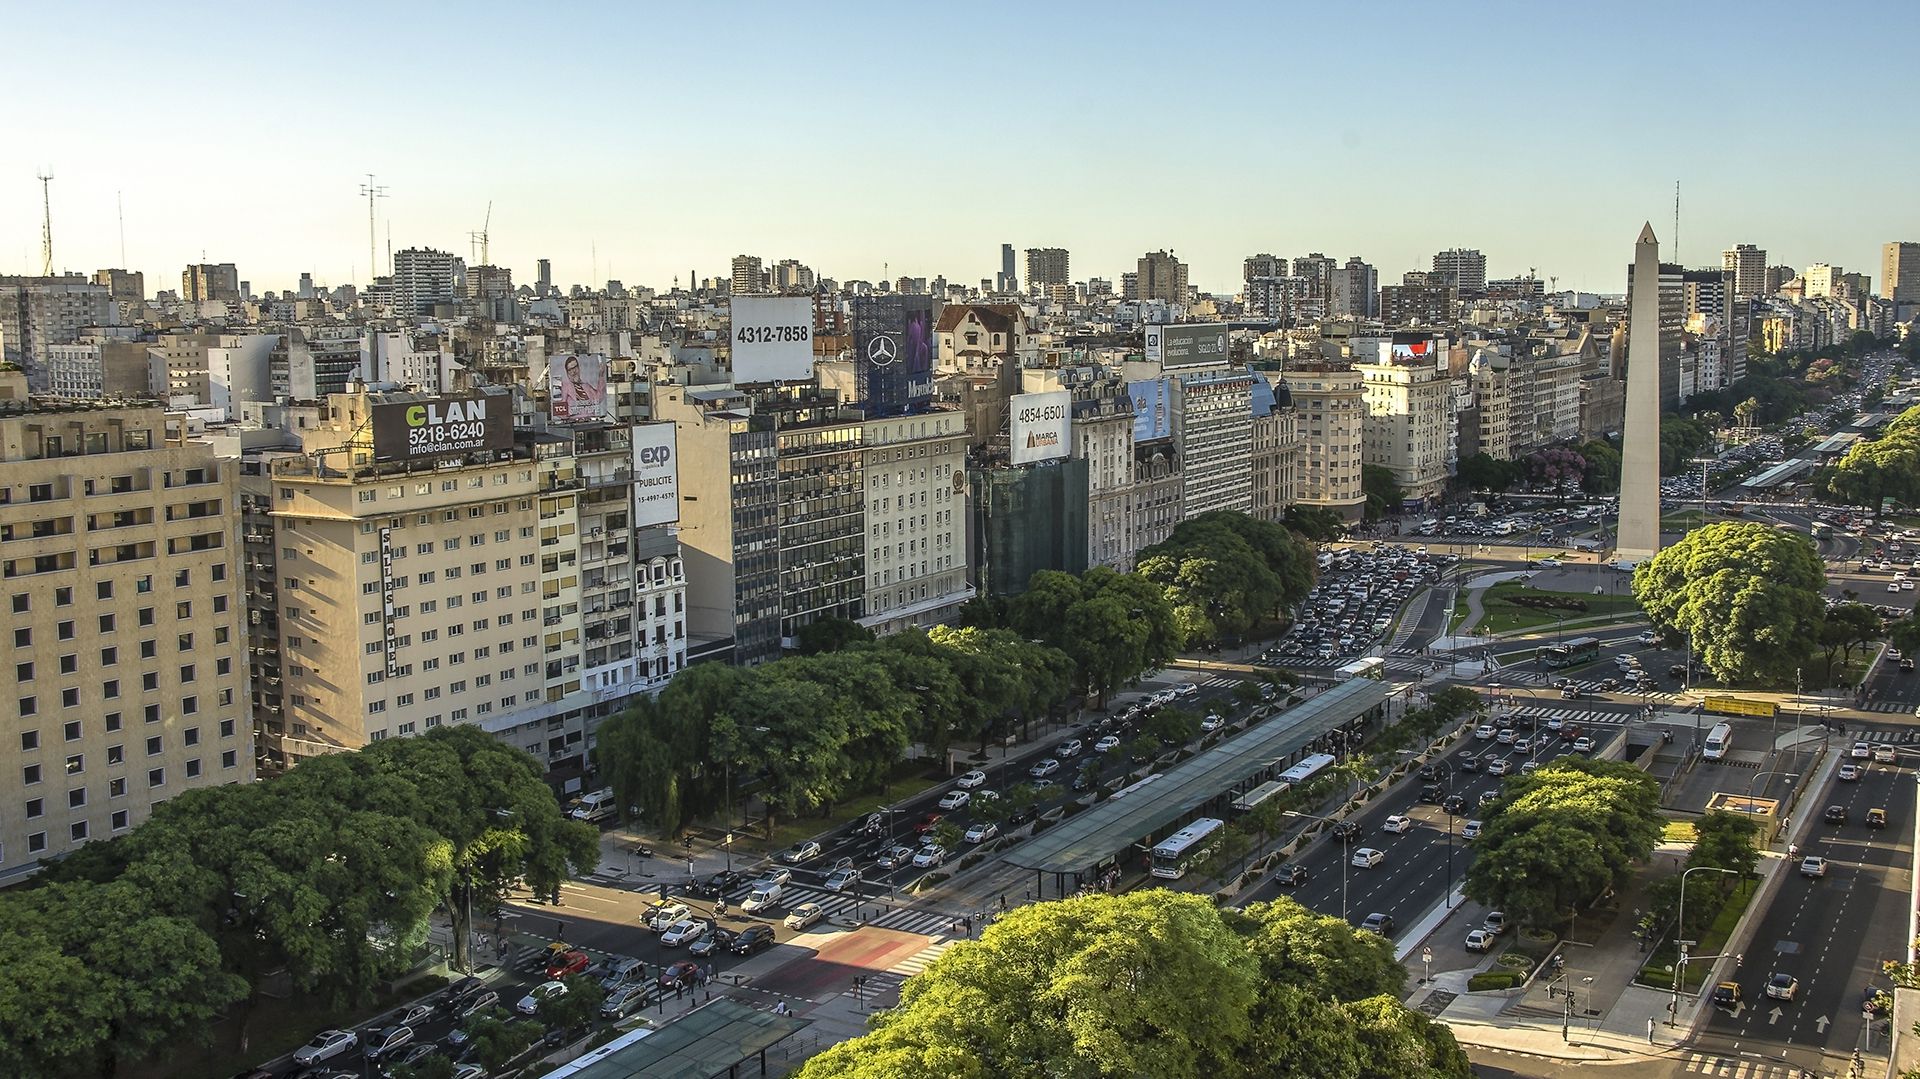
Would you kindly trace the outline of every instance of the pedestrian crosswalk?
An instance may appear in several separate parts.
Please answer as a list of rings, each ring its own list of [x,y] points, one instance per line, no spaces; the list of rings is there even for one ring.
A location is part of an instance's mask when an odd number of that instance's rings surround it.
[[[1861,710],[1896,714],[1909,714],[1920,716],[1920,708],[1909,702],[1875,700],[1868,702],[1862,706]]]
[[[944,939],[935,941],[900,963],[891,968],[888,972],[903,977],[910,977],[917,974],[923,970],[948,949],[958,942],[954,939]]]
[[[858,896],[795,883],[785,888],[779,917],[803,903],[815,903],[825,911],[828,920],[847,919],[859,921],[866,925],[929,936],[960,935],[962,930],[961,916],[945,912],[904,905],[898,900]]]
[[[1536,706],[1517,707],[1510,712],[1514,716],[1534,719],[1544,726],[1546,721],[1557,718],[1563,723],[1576,723],[1585,726],[1596,726],[1600,725],[1621,726],[1633,718],[1632,713],[1613,711],[1599,711],[1562,707]]]
[[[1698,1052],[1690,1052],[1683,1058],[1682,1070],[1687,1073],[1721,1077],[1725,1079],[1797,1079],[1804,1074],[1799,1067],[1749,1058]]]

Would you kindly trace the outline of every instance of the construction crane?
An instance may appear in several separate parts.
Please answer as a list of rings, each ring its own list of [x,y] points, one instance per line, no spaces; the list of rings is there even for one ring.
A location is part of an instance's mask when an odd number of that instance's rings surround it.
[[[477,265],[491,265],[489,251],[489,234],[491,211],[491,200],[488,204],[482,230],[469,233],[470,239],[470,255],[472,251],[472,245],[477,242],[479,255]]]

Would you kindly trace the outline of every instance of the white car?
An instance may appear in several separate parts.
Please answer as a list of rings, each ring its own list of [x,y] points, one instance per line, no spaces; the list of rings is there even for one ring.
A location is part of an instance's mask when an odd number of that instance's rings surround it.
[[[1872,748],[1869,743],[1862,741],[1853,744],[1850,751],[1850,756],[1855,759],[1869,759],[1872,754]]]
[[[1584,753],[1591,752],[1594,747],[1593,740],[1587,736],[1579,736],[1574,739],[1572,743],[1572,751],[1578,753]]]
[[[1659,640],[1658,635],[1650,631],[1638,635],[1635,639],[1638,644],[1645,645],[1653,645],[1657,644]]]
[[[568,992],[565,984],[557,980],[546,982],[536,987],[517,1002],[516,1010],[525,1015],[533,1015],[537,1013],[539,1005],[544,1000],[564,995]]]
[[[1503,758],[1496,758],[1485,763],[1485,772],[1491,776],[1506,776],[1512,769],[1511,762]]]
[[[822,920],[825,915],[824,909],[817,903],[805,903],[794,908],[784,920],[784,924],[787,928],[799,931],[807,929]]]
[[[843,868],[829,875],[823,883],[823,887],[832,892],[842,892],[847,890],[862,879],[860,871],[856,868]]]
[[[889,870],[900,868],[908,864],[912,859],[914,852],[913,848],[903,845],[896,845],[882,852],[876,860],[876,865],[882,869]]]
[[[742,904],[741,908],[744,913],[751,915],[770,909],[777,905],[782,893],[781,886],[763,882],[756,885]]]
[[[1112,751],[1120,746],[1122,740],[1116,735],[1106,735],[1097,740],[1094,745],[1095,752],[1104,754]]]
[[[352,1031],[328,1030],[316,1035],[310,1042],[293,1052],[293,1062],[301,1067],[310,1066],[331,1059],[349,1051],[359,1044],[359,1036]]]
[[[998,826],[991,822],[981,822],[973,825],[967,830],[964,836],[965,841],[970,844],[978,844],[994,839],[998,834]]]
[[[1198,691],[1198,686],[1192,683],[1183,683],[1173,688],[1172,692],[1177,696],[1188,696]]]
[[[1203,732],[1211,732],[1219,730],[1224,724],[1224,719],[1216,713],[1210,713],[1201,721],[1200,728]]]
[[[660,935],[660,942],[663,947],[677,947],[687,945],[705,936],[710,926],[706,921],[688,918],[676,922]]]
[[[1469,820],[1464,824],[1461,835],[1464,840],[1471,841],[1479,837],[1483,828],[1483,822],[1479,820]]]
[[[1413,821],[1409,817],[1401,815],[1392,815],[1387,818],[1383,825],[1383,830],[1390,833],[1399,834],[1409,831],[1413,825]]]
[[[1879,763],[1895,763],[1897,759],[1897,751],[1892,745],[1879,745],[1874,747],[1872,760]]]
[[[780,856],[781,860],[789,865],[796,865],[820,856],[822,852],[822,846],[815,840],[805,840],[784,851]]]
[[[1384,861],[1384,852],[1374,848],[1361,847],[1355,850],[1351,858],[1352,867],[1369,869],[1377,867]]]
[[[664,933],[677,923],[690,917],[692,910],[684,903],[669,903],[656,908],[650,914],[646,915],[643,923],[647,929],[656,933]]]
[[[971,801],[971,794],[965,790],[953,790],[944,795],[937,803],[939,809],[950,811],[963,808]]]
[[[959,777],[956,781],[956,786],[963,790],[973,790],[982,786],[987,782],[988,776],[983,770],[973,770]]]
[[[1036,779],[1048,777],[1058,771],[1061,766],[1058,760],[1051,758],[1041,760],[1029,768],[1029,774]]]
[[[749,886],[756,889],[768,884],[783,886],[791,882],[793,874],[791,870],[784,867],[775,866],[763,870],[757,880]]]
[[[1496,728],[1490,724],[1484,724],[1477,727],[1474,732],[1475,738],[1481,740],[1491,740],[1495,738],[1497,733]]]
[[[937,844],[923,847],[915,854],[912,860],[913,865],[918,868],[935,868],[944,862],[946,855],[945,849]]]
[[[1513,745],[1518,738],[1518,734],[1513,728],[1503,728],[1498,731],[1496,735],[1496,743],[1504,745]]]

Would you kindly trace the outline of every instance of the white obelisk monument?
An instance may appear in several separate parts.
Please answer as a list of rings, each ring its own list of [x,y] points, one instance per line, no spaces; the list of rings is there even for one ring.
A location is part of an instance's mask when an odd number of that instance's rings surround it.
[[[1627,339],[1628,361],[1618,519],[1614,556],[1617,561],[1637,563],[1658,553],[1660,545],[1660,380],[1661,376],[1660,333],[1660,266],[1657,240],[1649,222],[1643,227],[1635,246]]]

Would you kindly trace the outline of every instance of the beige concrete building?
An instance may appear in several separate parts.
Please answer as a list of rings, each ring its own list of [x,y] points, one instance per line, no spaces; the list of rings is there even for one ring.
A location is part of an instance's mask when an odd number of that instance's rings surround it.
[[[1408,498],[1431,498],[1442,494],[1447,478],[1448,435],[1452,393],[1446,376],[1429,364],[1356,363],[1353,368],[1362,377],[1366,411],[1363,427],[1363,463],[1389,468]]]
[[[1365,499],[1361,475],[1363,428],[1366,409],[1361,374],[1350,368],[1318,363],[1289,368],[1284,374],[1284,382],[1297,409],[1303,443],[1297,502],[1332,510],[1351,520],[1358,520],[1364,511]]]
[[[1293,407],[1283,384],[1270,381],[1276,399],[1271,407],[1256,406],[1252,421],[1252,452],[1251,515],[1259,520],[1280,521],[1297,498],[1304,445],[1298,413]]]
[[[49,346],[45,351],[46,392],[54,396],[75,400],[125,399],[150,396],[148,342],[106,338],[95,338],[79,343]]]
[[[966,531],[968,494],[964,480],[968,435],[964,413],[955,409],[908,416],[867,419],[861,429],[862,474],[865,482],[866,564],[865,612],[857,621],[881,634],[950,621],[974,591],[967,581]]]
[[[1920,304],[1920,243],[1906,242],[1890,242],[1883,245],[1880,296],[1896,305],[1896,319],[1906,314],[1899,309],[1906,306]]]
[[[0,709],[0,859],[0,883],[15,881],[88,841],[119,835],[146,819],[154,805],[187,789],[251,779],[254,775],[234,475],[204,447],[169,443],[163,411],[156,407],[82,408],[25,405],[21,375],[10,373],[0,393],[0,520],[0,590],[7,594],[15,692]]]
[[[0,358],[24,367],[34,393],[47,393],[45,350],[51,346],[78,342],[84,330],[114,322],[114,307],[109,289],[76,274],[46,277],[0,276]]]

